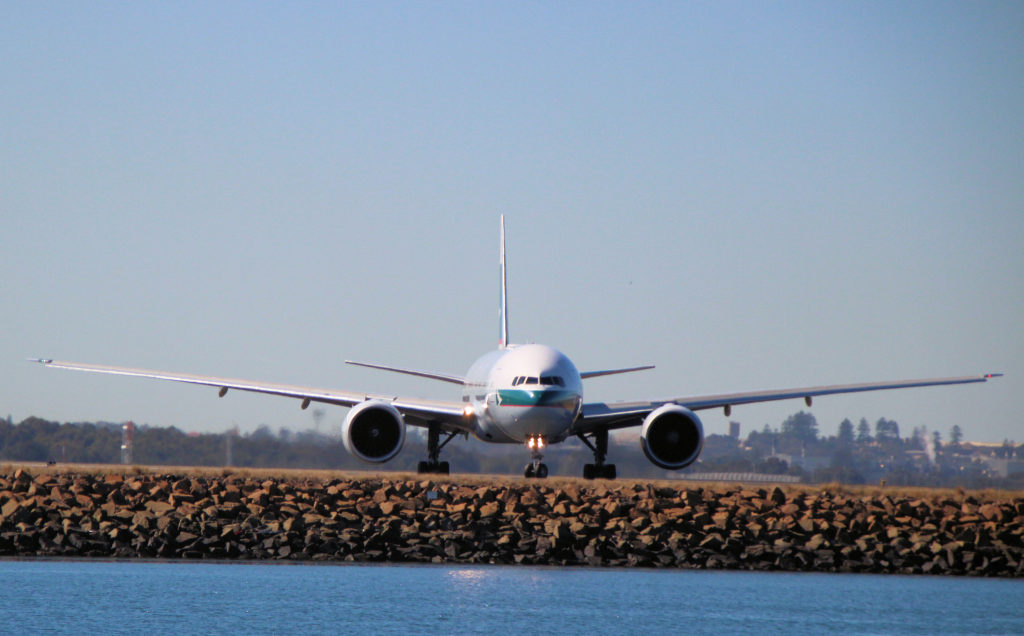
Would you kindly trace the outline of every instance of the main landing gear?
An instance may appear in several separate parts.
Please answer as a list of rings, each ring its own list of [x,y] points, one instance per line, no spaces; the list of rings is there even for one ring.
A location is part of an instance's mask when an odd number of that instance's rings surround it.
[[[589,448],[593,451],[595,459],[593,464],[584,464],[583,477],[586,479],[593,479],[597,478],[612,479],[616,479],[616,468],[614,464],[605,464],[608,446],[608,429],[594,431],[591,435],[593,443],[582,434],[577,434],[577,437]]]
[[[430,424],[428,428],[428,460],[418,462],[417,473],[449,474],[450,470],[449,462],[445,461],[439,461],[440,450],[458,434],[454,432],[449,433],[443,442],[439,441],[441,432],[439,424]]]
[[[540,436],[531,436],[526,443],[532,452],[532,458],[531,463],[527,464],[524,470],[524,476],[527,478],[546,478],[548,475],[548,467],[541,461],[543,457],[544,439]]]

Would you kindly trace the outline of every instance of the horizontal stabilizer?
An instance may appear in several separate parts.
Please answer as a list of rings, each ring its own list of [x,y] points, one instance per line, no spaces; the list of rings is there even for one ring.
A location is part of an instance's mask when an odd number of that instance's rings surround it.
[[[400,373],[462,385],[466,384],[466,378],[455,375],[415,370],[383,365],[346,360],[345,362],[352,365]]]
[[[637,367],[617,369],[596,371],[584,372],[580,374],[581,379],[585,379],[589,378],[610,375],[619,374],[652,369],[656,367],[653,365],[646,365]]]

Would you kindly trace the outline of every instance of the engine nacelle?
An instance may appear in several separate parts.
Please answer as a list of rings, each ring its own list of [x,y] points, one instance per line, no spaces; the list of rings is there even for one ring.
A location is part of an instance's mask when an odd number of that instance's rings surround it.
[[[672,470],[682,469],[694,462],[702,450],[704,439],[702,423],[694,412],[676,404],[666,404],[650,413],[644,420],[640,437],[642,448],[648,459],[657,466]]]
[[[396,456],[403,446],[405,438],[405,422],[400,412],[389,403],[375,400],[367,400],[357,405],[350,410],[342,426],[342,437],[345,448],[353,455],[364,461],[376,463],[386,462]]]

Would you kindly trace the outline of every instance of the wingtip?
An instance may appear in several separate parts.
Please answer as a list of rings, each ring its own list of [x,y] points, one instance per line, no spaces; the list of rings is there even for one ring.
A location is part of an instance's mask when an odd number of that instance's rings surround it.
[[[988,373],[984,375],[985,380],[986,379],[996,378],[999,377],[1003,377],[1004,373]]]
[[[49,358],[28,358],[27,361],[34,362],[46,365],[53,363],[53,359]]]

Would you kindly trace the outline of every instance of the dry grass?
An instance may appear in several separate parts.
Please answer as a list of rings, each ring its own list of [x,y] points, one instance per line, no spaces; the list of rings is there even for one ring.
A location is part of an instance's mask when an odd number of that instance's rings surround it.
[[[716,493],[763,489],[770,492],[776,485],[763,483],[721,482],[697,482],[682,480],[656,480],[620,478],[616,480],[585,480],[580,477],[553,476],[541,482],[514,475],[480,475],[476,474],[426,475],[405,472],[349,471],[310,469],[172,466],[153,466],[109,464],[55,464],[9,462],[0,466],[0,474],[10,474],[20,468],[34,475],[80,473],[88,474],[155,475],[184,475],[210,478],[224,477],[290,480],[299,481],[327,481],[339,479],[378,479],[404,481],[427,481],[477,487],[483,486],[542,485],[553,488],[584,487],[611,489],[654,486],[681,490],[702,488]],[[947,500],[960,501],[968,497],[981,501],[1001,503],[1024,497],[1024,492],[992,489],[968,490],[961,488],[939,488],[842,484],[837,481],[825,484],[784,484],[778,486],[788,495],[817,495],[825,493],[850,497],[888,497],[938,501]]]

